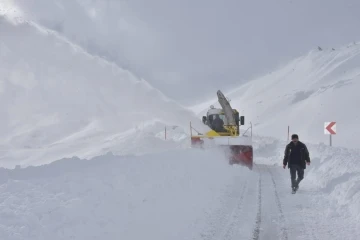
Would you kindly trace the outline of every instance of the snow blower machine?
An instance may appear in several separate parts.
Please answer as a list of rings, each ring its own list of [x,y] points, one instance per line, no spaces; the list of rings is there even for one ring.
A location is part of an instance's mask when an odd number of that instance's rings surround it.
[[[244,126],[244,116],[239,116],[237,109],[232,109],[231,105],[222,92],[219,90],[217,91],[218,101],[222,108],[216,108],[212,105],[207,112],[207,115],[202,117],[202,122],[212,129],[204,134],[200,133],[193,128],[190,121],[191,146],[193,147],[208,148],[219,147],[224,150],[230,164],[239,164],[245,166],[252,170],[253,166],[253,158],[252,135],[252,126],[245,130],[244,133],[240,133],[240,126]],[[251,128],[251,136],[245,135]],[[198,134],[193,136],[193,129]]]

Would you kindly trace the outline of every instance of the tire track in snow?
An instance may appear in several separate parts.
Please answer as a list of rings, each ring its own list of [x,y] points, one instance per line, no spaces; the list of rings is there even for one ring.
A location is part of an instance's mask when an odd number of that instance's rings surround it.
[[[239,228],[238,221],[241,216],[240,215],[241,212],[243,207],[243,201],[245,193],[248,188],[248,183],[247,181],[242,190],[242,191],[241,195],[236,205],[230,215],[227,222],[224,227],[222,232],[221,233],[221,238],[215,238],[218,239],[227,240],[231,240],[233,231],[235,231],[236,228]]]
[[[258,207],[257,212],[255,226],[253,231],[252,240],[259,240],[260,233],[260,229],[262,217],[261,213],[262,203],[262,198],[261,185],[262,175],[261,171],[257,165],[254,165],[258,168],[259,172],[258,189],[257,206]]]
[[[305,216],[306,209],[303,207],[304,201],[301,191],[294,195],[289,192],[277,191],[277,195],[278,201],[281,207],[282,221],[287,222],[289,226],[286,228],[286,232],[288,239],[307,240],[316,240],[320,239],[315,235],[316,228],[311,227],[307,227],[316,225],[316,221],[312,224],[308,224],[309,220],[315,218],[314,216]],[[273,180],[273,182],[278,189],[278,184],[280,180],[280,185],[284,186],[284,190],[289,187],[284,185],[284,178],[274,177],[274,172],[270,166],[268,168]],[[284,201],[288,204],[282,205],[280,199],[280,195],[283,195]],[[281,176],[280,171],[275,169],[279,174],[275,176]]]
[[[276,183],[275,181],[272,173],[268,166],[266,166],[267,170],[269,173],[271,177],[272,182],[273,184],[276,203],[279,213],[281,224],[281,232],[282,238],[280,239],[287,240],[288,240],[288,232],[285,226],[285,217],[282,208],[282,203],[281,203],[277,189]]]
[[[224,202],[223,208],[219,209],[215,213],[211,214],[215,219],[210,222],[211,229],[202,234],[202,239],[207,240],[211,240],[226,239],[232,239],[228,237],[236,227],[235,221],[240,218],[240,213],[242,209],[243,205],[243,201],[245,197],[245,192],[247,192],[249,188],[249,182],[247,179],[239,192],[233,189],[229,192],[229,196],[226,196],[227,201]],[[236,198],[235,202],[231,201]],[[235,193],[238,192],[238,194]]]

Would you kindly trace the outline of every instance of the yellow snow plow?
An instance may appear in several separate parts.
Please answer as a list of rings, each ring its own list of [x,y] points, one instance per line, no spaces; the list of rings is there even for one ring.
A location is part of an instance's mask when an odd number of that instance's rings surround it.
[[[216,108],[212,105],[208,110],[206,116],[202,116],[202,122],[211,128],[211,130],[203,134],[200,133],[193,128],[190,121],[191,147],[211,148],[214,147],[220,147],[224,149],[230,164],[240,164],[252,169],[253,165],[252,129],[252,125],[242,133],[240,131],[240,126],[244,125],[245,120],[244,116],[239,116],[239,113],[237,109],[233,109],[228,101],[220,90],[217,91],[218,100],[222,108]],[[245,135],[250,128],[251,130],[251,135],[249,136]],[[197,135],[192,135],[194,130]]]

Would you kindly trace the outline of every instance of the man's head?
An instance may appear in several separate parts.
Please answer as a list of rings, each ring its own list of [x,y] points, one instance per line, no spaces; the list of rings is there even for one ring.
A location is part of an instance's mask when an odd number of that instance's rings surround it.
[[[293,134],[291,137],[293,143],[294,142],[296,144],[298,142],[299,138],[297,134]]]

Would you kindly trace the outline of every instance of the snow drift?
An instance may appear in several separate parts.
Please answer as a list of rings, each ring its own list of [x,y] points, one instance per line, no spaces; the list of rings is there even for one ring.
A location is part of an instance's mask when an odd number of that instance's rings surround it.
[[[214,151],[204,152],[197,150],[172,150],[171,152],[151,155],[144,157],[116,157],[112,155],[108,155],[85,161],[76,158],[54,162],[48,165],[29,167],[25,169],[0,170],[0,199],[2,203],[0,207],[0,238],[8,240],[83,239],[141,239],[150,237],[152,239],[196,239],[206,227],[207,215],[222,205],[221,197],[241,182],[234,182],[234,177],[247,175],[251,172],[247,168],[233,167],[227,164],[221,153]]]
[[[54,33],[31,22],[27,22],[20,24],[13,24],[2,18],[0,24],[0,96],[0,112],[1,116],[0,133],[0,160],[2,164],[10,167],[19,164],[39,164],[67,157],[77,156],[83,158],[96,156],[112,150],[121,152],[121,146],[115,141],[109,144],[110,139],[119,139],[119,134],[128,131],[139,129],[143,126],[151,126],[155,136],[158,128],[151,125],[158,123],[162,124],[159,132],[163,130],[165,125],[176,125],[188,131],[189,121],[200,122],[191,112],[174,102],[152,87],[144,80],[138,79],[129,72],[100,58],[89,55],[80,48]]]
[[[255,134],[274,137],[286,140],[288,124],[290,127],[290,131],[298,133],[300,138],[306,142],[321,143],[329,144],[329,136],[324,135],[324,122],[337,121],[338,132],[333,138],[333,145],[354,148],[358,148],[357,142],[349,139],[360,134],[360,128],[357,127],[360,117],[357,105],[359,101],[358,92],[360,88],[360,68],[358,64],[360,60],[360,43],[354,43],[334,49],[326,49],[322,51],[314,50],[305,56],[300,57],[271,73],[267,75],[249,82],[230,92],[224,93],[231,101],[232,106],[239,109],[241,114],[249,121],[253,122]],[[207,107],[212,104],[218,105],[215,99],[191,108],[201,116]]]

